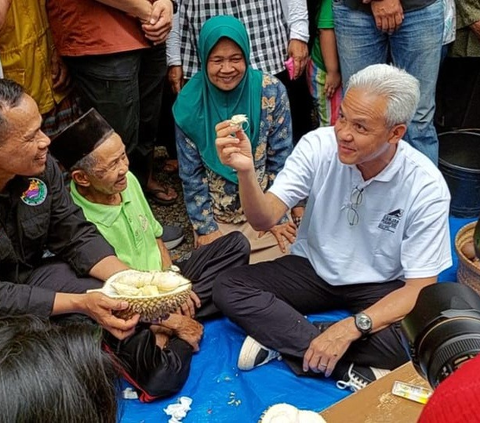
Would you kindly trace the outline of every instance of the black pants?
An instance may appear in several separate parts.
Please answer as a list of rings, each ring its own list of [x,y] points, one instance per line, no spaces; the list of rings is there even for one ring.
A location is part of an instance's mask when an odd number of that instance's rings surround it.
[[[64,58],[74,81],[80,100],[82,111],[86,112],[90,107],[94,107],[109,123],[120,136],[125,144],[130,163],[130,169],[138,178],[142,186],[146,185],[153,158],[153,151],[156,141],[161,108],[162,94],[167,67],[166,62],[165,44],[154,47],[118,53]]]
[[[246,332],[260,343],[281,353],[288,364],[293,361],[292,370],[296,370],[312,340],[320,334],[317,328],[306,319],[303,315],[338,309],[348,309],[354,313],[361,311],[375,303],[389,293],[403,286],[405,282],[370,283],[353,286],[331,286],[319,277],[307,259],[291,255],[271,261],[243,267],[221,274],[215,282],[213,297],[215,303],[222,312],[233,321],[241,326]],[[341,360],[378,368],[393,369],[407,361],[408,357],[403,348],[398,324],[395,324],[371,335],[366,339],[353,342]],[[346,368],[343,364],[337,368]]]
[[[148,324],[139,324],[134,334],[126,340],[120,341],[105,330],[104,339],[108,350],[113,353],[116,360],[121,366],[125,377],[140,390],[141,401],[149,401],[174,394],[182,388],[188,377],[193,350],[189,344],[178,338],[172,337],[164,349],[157,347],[154,333],[150,329]],[[184,276],[192,281],[194,290],[202,302],[202,307],[197,312],[197,318],[203,319],[217,315],[218,309],[213,305],[212,298],[213,283],[220,274],[228,269],[235,268],[249,263],[250,245],[247,239],[239,232],[233,232],[193,251],[178,262]],[[27,283],[57,292],[82,293],[89,289],[101,288],[102,282],[93,278],[79,278],[66,263],[50,260],[46,264],[35,271]]]
[[[188,377],[193,350],[189,344],[178,338],[172,337],[164,349],[157,347],[155,337],[149,326],[140,324],[134,335],[124,341],[119,341],[111,335],[106,332],[105,339],[108,346],[125,370],[125,377],[141,391],[140,400],[147,402],[159,398],[173,395],[182,388]],[[213,283],[220,274],[226,270],[248,264],[250,249],[249,241],[239,232],[234,232],[220,238],[209,244],[193,251],[177,264],[181,269],[183,276],[192,281],[194,291],[200,298],[202,305],[196,314],[196,319],[203,319],[214,316],[218,313],[218,309],[213,305],[212,296]]]

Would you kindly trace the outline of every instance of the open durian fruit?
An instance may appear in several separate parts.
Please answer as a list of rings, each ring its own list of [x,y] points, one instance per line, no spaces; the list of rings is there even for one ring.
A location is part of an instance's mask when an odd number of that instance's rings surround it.
[[[192,286],[190,281],[178,273],[173,271],[153,271],[147,272],[132,270],[125,270],[112,275],[105,283],[101,289],[87,291],[89,292],[94,291],[101,292],[109,297],[125,301],[129,303],[128,309],[114,312],[115,316],[126,320],[139,313],[144,321],[159,319],[163,315],[174,311],[187,300],[190,295]]]
[[[284,403],[280,403],[272,406],[265,410],[258,423],[326,423],[324,419],[317,413],[309,410],[301,410],[290,404]]]

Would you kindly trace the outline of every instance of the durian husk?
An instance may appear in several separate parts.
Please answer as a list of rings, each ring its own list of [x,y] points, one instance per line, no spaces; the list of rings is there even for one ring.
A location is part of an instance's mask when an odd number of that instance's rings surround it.
[[[112,286],[112,282],[119,281],[134,285],[135,279],[145,277],[145,272],[140,272],[133,270],[126,270],[113,275],[107,280],[102,288],[93,291],[101,292],[106,295],[117,300],[126,301],[129,305],[128,309],[114,311],[113,314],[118,317],[127,320],[139,313],[143,321],[150,321],[159,319],[164,315],[176,311],[190,296],[192,289],[192,284],[186,279],[179,275],[183,282],[176,288],[170,291],[161,292],[157,295],[143,296],[139,296],[119,295]],[[153,275],[157,272],[151,272]]]
[[[182,286],[169,293],[164,293],[154,296],[115,296],[116,299],[122,300],[128,302],[129,306],[126,310],[114,311],[114,315],[120,318],[127,320],[134,316],[136,314],[140,314],[141,318],[146,321],[159,319],[164,315],[175,311],[189,298],[191,291],[191,283],[187,286]]]

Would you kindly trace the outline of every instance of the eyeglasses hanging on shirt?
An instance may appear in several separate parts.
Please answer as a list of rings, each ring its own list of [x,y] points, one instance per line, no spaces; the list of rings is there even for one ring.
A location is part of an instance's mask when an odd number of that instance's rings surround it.
[[[359,214],[357,210],[362,203],[363,199],[363,194],[364,188],[360,189],[356,186],[352,191],[350,197],[350,201],[348,205],[344,206],[347,211],[347,219],[350,226],[354,226],[358,224],[359,220]]]

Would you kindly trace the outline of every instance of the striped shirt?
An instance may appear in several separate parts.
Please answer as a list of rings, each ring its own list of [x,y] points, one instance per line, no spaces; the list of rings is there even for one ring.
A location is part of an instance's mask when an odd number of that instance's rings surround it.
[[[287,56],[288,39],[297,39],[308,42],[308,14],[305,0],[255,0],[225,1],[203,0],[180,0],[179,9],[174,18],[174,23],[172,31],[167,42],[167,61],[169,66],[182,65],[184,78],[189,79],[199,70],[200,65],[197,52],[199,33],[204,22],[211,17],[219,15],[231,15],[236,17],[244,23],[249,34],[251,42],[251,62],[253,67],[271,74],[276,74],[284,70],[284,62]]]

